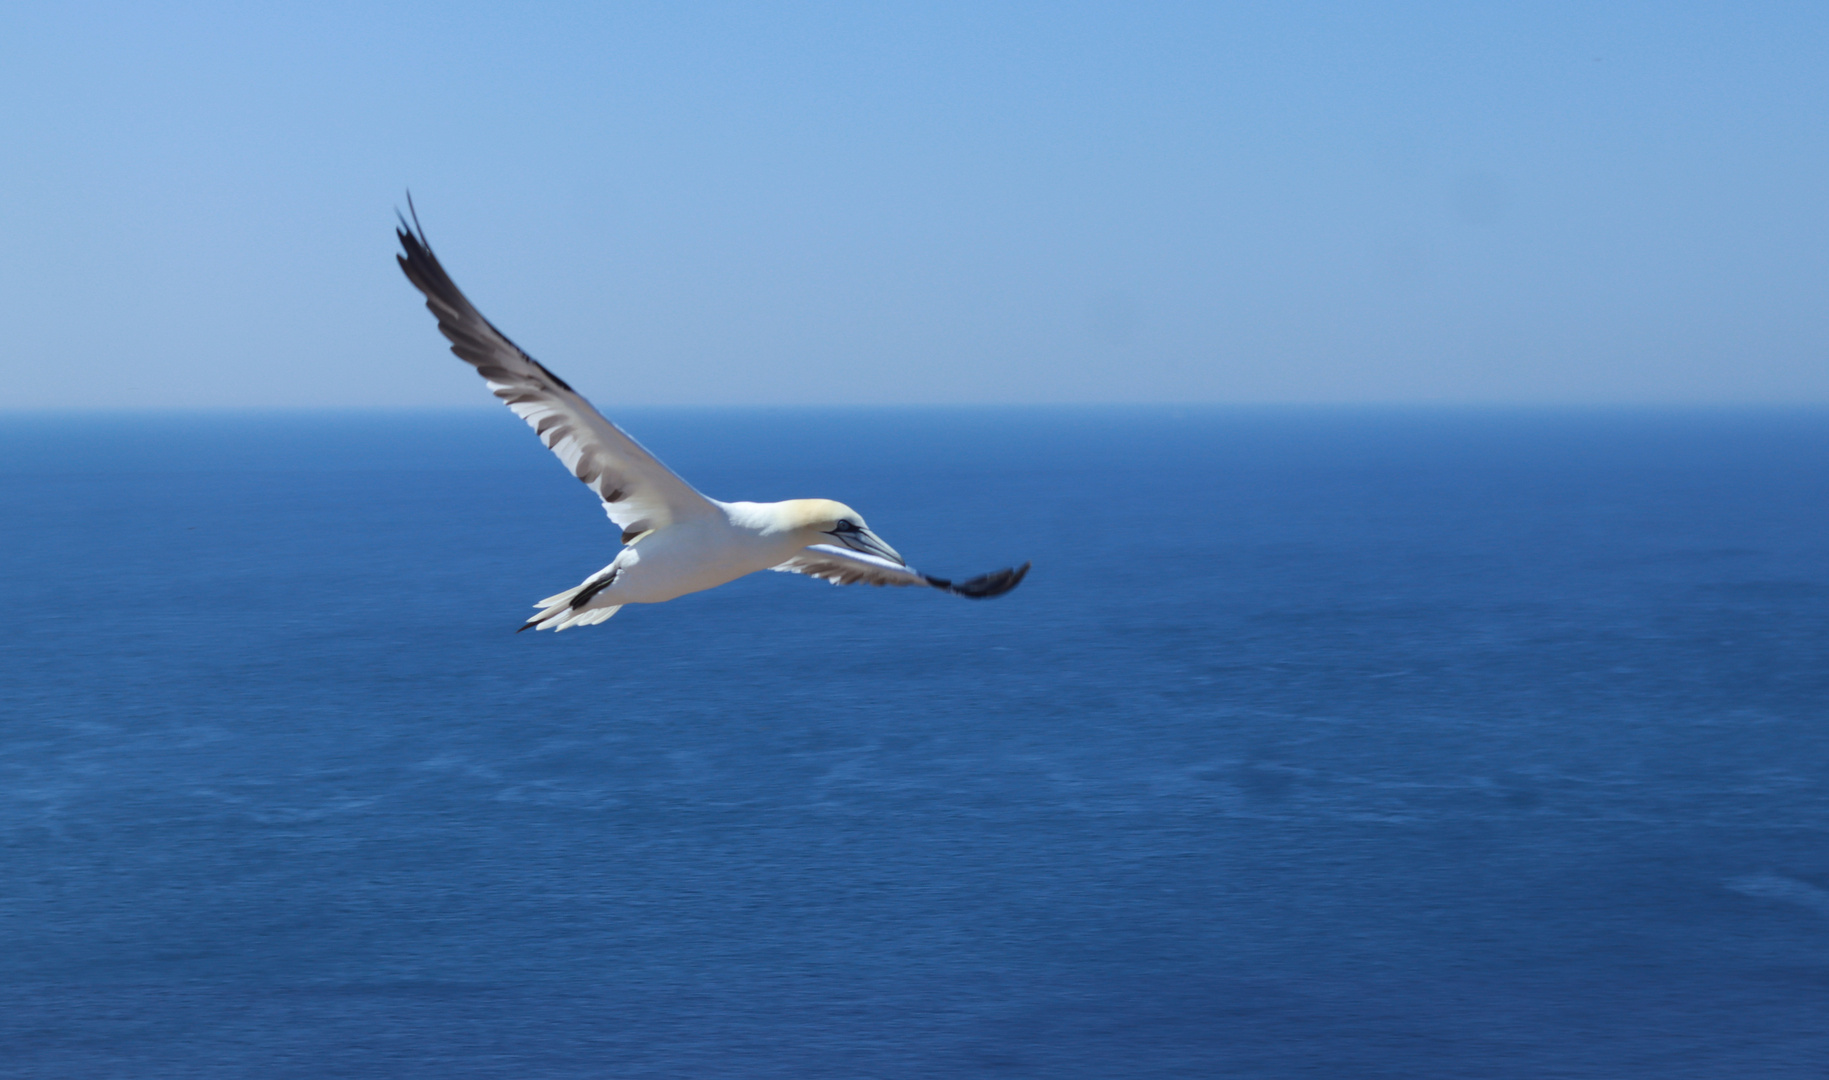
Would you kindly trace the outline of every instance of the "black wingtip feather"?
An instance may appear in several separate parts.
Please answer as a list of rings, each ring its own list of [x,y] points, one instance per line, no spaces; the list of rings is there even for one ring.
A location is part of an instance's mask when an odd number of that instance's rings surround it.
[[[549,370],[530,357],[475,309],[450,277],[432,251],[408,190],[408,215],[398,215],[401,227],[395,231],[404,253],[395,256],[404,274],[426,298],[427,305],[439,319],[441,331],[448,325],[457,326],[464,320],[472,318],[533,364],[557,386],[572,393],[577,392]],[[439,311],[439,304],[450,311]]]
[[[1032,563],[1026,562],[1019,568],[1009,568],[979,576],[964,582],[954,583],[949,580],[929,576],[925,578],[929,585],[953,595],[974,599],[983,599],[1002,595],[1011,591],[1019,585],[1031,568]]]
[[[416,208],[409,188],[405,192],[412,220],[412,228],[417,231],[421,243],[426,245],[424,230],[417,217]],[[402,217],[402,226],[406,225],[406,220]]]

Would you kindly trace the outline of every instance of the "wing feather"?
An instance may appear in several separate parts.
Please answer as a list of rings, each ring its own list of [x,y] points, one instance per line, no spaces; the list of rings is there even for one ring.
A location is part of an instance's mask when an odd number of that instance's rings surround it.
[[[607,516],[629,535],[693,517],[717,514],[716,507],[594,408],[567,383],[524,352],[488,321],[464,296],[434,256],[415,217],[411,226],[403,219],[397,234],[404,253],[396,257],[408,280],[423,294],[454,354],[477,369],[493,394],[525,421],[573,475],[593,489],[603,502]]]
[[[815,545],[804,548],[792,558],[771,568],[776,571],[802,574],[841,585],[861,583],[902,586],[928,585],[927,579],[917,571],[871,555],[827,545]]]
[[[930,586],[955,595],[978,599],[1000,595],[1014,589],[1025,577],[1031,565],[997,571],[959,583],[923,574],[908,567],[864,553],[827,545],[813,545],[803,549],[792,558],[771,568],[776,571],[802,574],[841,585],[864,583],[880,586]]]

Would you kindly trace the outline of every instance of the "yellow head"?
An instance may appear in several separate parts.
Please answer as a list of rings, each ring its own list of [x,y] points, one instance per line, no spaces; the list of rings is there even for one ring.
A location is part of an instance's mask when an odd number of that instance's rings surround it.
[[[802,537],[806,545],[824,545],[841,547],[886,560],[898,565],[906,565],[902,557],[870,530],[861,515],[842,503],[823,499],[788,500],[780,505],[784,524]]]

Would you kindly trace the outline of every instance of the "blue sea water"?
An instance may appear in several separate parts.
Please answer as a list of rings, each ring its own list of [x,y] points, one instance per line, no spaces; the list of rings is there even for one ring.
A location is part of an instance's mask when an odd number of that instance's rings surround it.
[[[0,1076],[76,1078],[1119,1077],[1822,1077],[1829,1068],[1829,413],[1190,410],[631,411],[627,426],[706,493],[726,498],[839,497],[924,571],[958,577],[1034,559],[1024,587],[989,603],[766,574],[565,635],[511,633],[536,601],[609,561],[615,538],[593,502],[506,413],[8,416],[0,428]]]

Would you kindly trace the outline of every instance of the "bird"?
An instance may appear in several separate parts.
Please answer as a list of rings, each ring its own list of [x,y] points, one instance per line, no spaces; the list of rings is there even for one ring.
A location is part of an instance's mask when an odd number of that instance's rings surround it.
[[[956,582],[916,571],[849,506],[830,499],[794,499],[778,502],[723,502],[701,494],[602,414],[566,382],[513,343],[472,305],[435,257],[409,197],[410,220],[398,213],[399,266],[420,293],[455,355],[475,368],[494,395],[525,421],[571,473],[597,494],[610,521],[621,530],[621,549],[610,563],[573,587],[536,602],[537,612],[517,629],[561,630],[605,622],[625,605],[661,603],[765,570],[799,574],[841,585],[924,586],[973,600],[1007,594],[1025,579],[1031,563]]]

